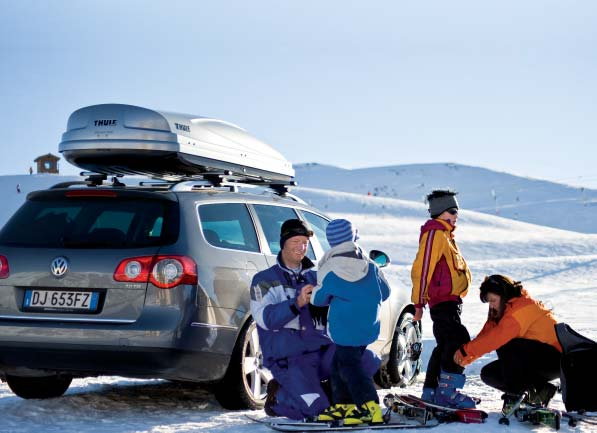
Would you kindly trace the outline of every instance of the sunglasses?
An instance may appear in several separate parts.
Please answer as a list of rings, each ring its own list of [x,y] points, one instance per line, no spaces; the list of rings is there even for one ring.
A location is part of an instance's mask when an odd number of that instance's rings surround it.
[[[445,211],[452,215],[458,215],[458,209],[454,208],[452,208]]]

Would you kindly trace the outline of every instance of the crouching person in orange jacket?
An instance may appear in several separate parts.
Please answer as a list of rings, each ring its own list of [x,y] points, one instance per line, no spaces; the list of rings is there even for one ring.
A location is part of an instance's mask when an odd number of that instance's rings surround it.
[[[479,289],[481,301],[489,303],[488,319],[476,338],[463,345],[454,354],[454,362],[462,366],[466,366],[486,353],[496,350],[498,359],[484,366],[481,371],[481,379],[488,385],[504,392],[504,408],[524,392],[528,393],[527,399],[529,403],[546,407],[557,387],[548,382],[560,377],[560,357],[562,349],[557,339],[554,326],[556,322],[551,312],[545,308],[541,302],[532,299],[520,283],[502,275],[493,275],[485,278]]]

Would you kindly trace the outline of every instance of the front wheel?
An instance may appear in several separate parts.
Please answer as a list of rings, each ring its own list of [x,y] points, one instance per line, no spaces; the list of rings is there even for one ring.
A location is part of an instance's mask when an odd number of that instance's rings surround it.
[[[394,334],[387,368],[387,372],[391,381],[395,386],[404,387],[413,383],[416,379],[421,369],[422,337],[420,323],[413,321],[414,315],[408,311],[404,311],[398,320]]]
[[[30,377],[6,375],[6,381],[10,389],[18,396],[24,399],[45,399],[63,396],[73,380],[70,376],[57,376]]]
[[[265,401],[267,384],[272,377],[271,372],[263,366],[263,358],[255,322],[251,319],[244,327],[240,335],[232,355],[226,374],[220,383],[216,386],[215,396],[219,403],[226,409],[259,409],[263,407]]]

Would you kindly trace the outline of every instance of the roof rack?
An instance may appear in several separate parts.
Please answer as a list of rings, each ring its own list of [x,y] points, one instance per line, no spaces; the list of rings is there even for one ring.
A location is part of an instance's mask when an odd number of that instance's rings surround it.
[[[108,175],[99,173],[85,172],[81,172],[80,175],[83,176],[89,176],[82,181],[73,181],[61,182],[54,185],[49,189],[67,188],[71,186],[80,185],[86,185],[92,187],[102,186],[104,181],[107,180]],[[112,182],[111,186],[116,187],[123,187],[127,185],[118,180],[118,178],[123,176],[119,174],[112,176]]]
[[[224,171],[216,173],[214,172],[205,173],[200,175],[184,176],[178,176],[174,179],[170,176],[153,176],[151,181],[140,181],[138,185],[174,191],[190,191],[203,189],[226,188],[233,192],[238,192],[239,187],[247,187],[252,188],[259,187],[271,190],[275,194],[281,196],[290,198],[298,202],[302,202],[301,199],[289,193],[291,187],[297,186],[297,182],[293,180],[287,181],[272,180],[261,177],[246,175],[241,176],[234,174],[230,171]],[[105,181],[110,177],[112,183],[104,186],[123,187],[127,185],[117,179],[124,176],[120,173],[116,174],[85,172],[81,172],[80,176],[88,176],[82,181],[75,181],[63,182],[53,185],[50,189],[66,188],[77,185],[85,185],[91,187],[103,186]]]
[[[182,180],[173,184],[169,189],[173,191],[188,191],[207,188],[222,187],[228,188],[233,192],[237,192],[239,187],[258,187],[269,188],[276,194],[282,196],[288,195],[290,188],[297,185],[296,181],[281,182],[255,178],[252,179],[245,176],[238,176],[228,172],[224,173],[211,173],[204,175],[199,179],[186,180]]]

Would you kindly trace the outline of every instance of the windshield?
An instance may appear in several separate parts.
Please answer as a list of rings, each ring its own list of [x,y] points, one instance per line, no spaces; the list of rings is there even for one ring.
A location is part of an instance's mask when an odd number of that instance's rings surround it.
[[[49,200],[28,200],[8,222],[0,232],[0,244],[10,246],[59,248],[137,248],[162,245],[173,243],[178,235],[178,207],[176,203],[162,200],[153,200],[133,198],[97,197],[73,198],[60,197]]]

